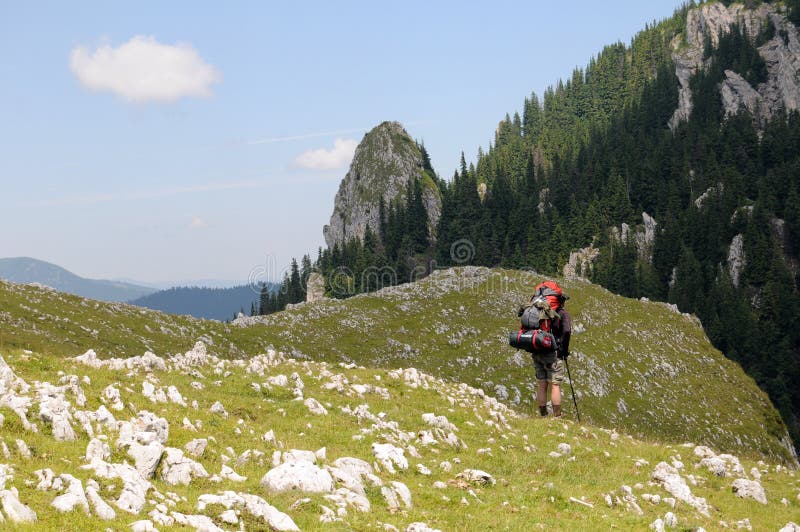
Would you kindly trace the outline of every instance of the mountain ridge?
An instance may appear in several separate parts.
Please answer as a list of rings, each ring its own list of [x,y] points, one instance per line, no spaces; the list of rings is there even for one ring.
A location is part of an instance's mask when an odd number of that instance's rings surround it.
[[[157,290],[155,289],[120,281],[100,280],[83,278],[57,265],[44,261],[28,257],[14,257],[12,258],[0,258],[0,278],[19,283],[39,283],[57,290],[71,293],[85,297],[107,301],[126,301],[147,295]]]

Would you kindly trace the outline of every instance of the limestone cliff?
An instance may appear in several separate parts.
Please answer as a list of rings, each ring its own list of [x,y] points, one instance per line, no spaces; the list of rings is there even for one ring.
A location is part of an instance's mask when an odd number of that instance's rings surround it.
[[[688,12],[685,31],[672,41],[673,57],[680,86],[678,107],[670,120],[672,130],[692,115],[692,93],[689,83],[691,76],[708,65],[708,59],[704,59],[704,43],[707,37],[716,48],[722,34],[736,24],[753,40],[771,24],[775,35],[757,49],[766,63],[768,74],[767,80],[756,87],[751,86],[739,73],[728,70],[719,87],[726,116],[735,113],[743,107],[753,114],[758,124],[762,126],[779,112],[797,110],[800,103],[800,35],[797,28],[786,17],[781,5],[763,4],[754,9],[749,9],[738,3],[727,6],[715,1],[692,9]]]
[[[422,155],[416,143],[399,122],[384,122],[366,134],[357,148],[350,169],[342,181],[334,201],[334,209],[329,224],[324,227],[323,232],[328,247],[354,237],[363,238],[368,225],[377,232],[379,224],[379,206],[381,197],[386,205],[397,199],[405,200],[407,184],[414,179],[422,179],[424,203],[428,214],[431,237],[435,237],[435,229],[441,213],[441,196],[433,178],[424,168]]]

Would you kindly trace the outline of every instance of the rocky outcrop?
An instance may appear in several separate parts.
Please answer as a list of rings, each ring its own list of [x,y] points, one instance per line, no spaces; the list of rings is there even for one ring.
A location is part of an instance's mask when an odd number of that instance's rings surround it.
[[[342,181],[334,201],[334,209],[329,224],[322,229],[328,247],[354,237],[363,238],[368,225],[377,233],[379,225],[379,207],[381,198],[387,206],[394,200],[404,200],[408,183],[414,179],[421,179],[423,187],[423,200],[428,214],[430,233],[432,237],[441,214],[441,197],[437,186],[430,175],[424,172],[422,155],[416,143],[399,122],[384,122],[366,134],[356,150],[350,169]]]
[[[725,70],[725,78],[720,85],[720,92],[724,111],[726,117],[737,114],[740,109],[744,108],[753,115],[756,116],[760,109],[762,99],[760,94],[741,76],[737,73],[730,70]]]
[[[727,262],[732,282],[735,287],[738,287],[741,274],[745,266],[744,239],[743,234],[737,234],[734,237],[729,248]]]
[[[592,245],[587,247],[570,253],[568,261],[563,268],[563,276],[568,279],[572,279],[580,277],[588,279],[591,274],[594,262],[599,258],[600,250]]]
[[[797,110],[800,105],[800,35],[797,29],[786,17],[781,7],[765,3],[752,10],[738,3],[726,7],[720,2],[713,2],[690,10],[687,15],[687,21],[684,33],[675,37],[672,44],[676,73],[680,86],[678,107],[669,122],[671,130],[690,118],[692,110],[692,95],[688,80],[698,71],[708,66],[709,59],[703,57],[705,40],[709,38],[714,47],[718,46],[721,35],[728,31],[735,24],[742,28],[750,38],[754,39],[769,25],[774,26],[775,36],[757,49],[766,64],[768,73],[767,81],[754,87],[738,73],[727,70],[719,88],[726,117],[744,108],[754,116],[758,125],[763,126],[779,112]]]
[[[321,273],[317,272],[311,272],[307,280],[306,287],[306,302],[311,303],[325,298],[325,280]]]

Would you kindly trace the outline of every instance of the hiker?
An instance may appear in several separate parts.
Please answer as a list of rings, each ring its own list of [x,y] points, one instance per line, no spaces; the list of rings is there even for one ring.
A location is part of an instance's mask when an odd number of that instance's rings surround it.
[[[561,385],[564,380],[564,361],[569,355],[569,345],[571,333],[571,317],[564,307],[564,302],[569,299],[555,281],[547,281],[537,286],[529,304],[521,308],[518,314],[523,319],[522,328],[534,328],[551,332],[555,338],[555,345],[553,350],[545,353],[532,353],[537,383],[537,399],[540,415],[544,417],[548,415],[547,402],[548,391],[552,402],[553,416],[557,418],[562,416],[561,403]],[[524,313],[536,310],[535,317],[526,319]],[[546,304],[541,300],[546,297]],[[532,324],[531,320],[539,322]]]

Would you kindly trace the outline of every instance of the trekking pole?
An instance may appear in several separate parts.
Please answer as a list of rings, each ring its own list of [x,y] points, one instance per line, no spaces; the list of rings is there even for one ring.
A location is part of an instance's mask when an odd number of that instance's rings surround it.
[[[567,356],[564,360],[566,366],[572,394],[574,405],[576,409],[576,413],[578,422],[580,423],[580,417],[577,400],[575,395],[573,383],[570,372],[569,367],[568,360]]]

